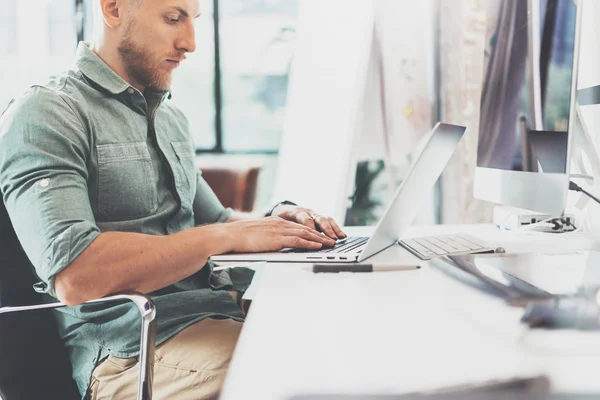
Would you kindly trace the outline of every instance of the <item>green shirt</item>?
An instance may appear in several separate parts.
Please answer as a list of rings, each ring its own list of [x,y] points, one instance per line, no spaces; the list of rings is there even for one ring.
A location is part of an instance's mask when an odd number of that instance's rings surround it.
[[[19,240],[49,296],[55,296],[54,277],[87,248],[102,231],[123,231],[157,235],[167,235],[201,224],[223,222],[232,211],[224,208],[201,176],[194,162],[195,151],[185,116],[169,101],[169,92],[140,92],[127,83],[83,43],[79,45],[73,68],[42,85],[33,85],[20,97],[11,102],[0,118],[0,189]],[[120,357],[135,357],[139,350],[140,315],[136,307],[129,303],[117,304],[89,304],[58,309],[55,313],[61,334],[69,350],[75,379],[82,395],[86,392],[94,366],[110,354]],[[157,345],[163,342],[188,326],[207,317],[243,319],[242,312],[226,290],[245,290],[251,278],[251,271],[242,269],[232,273],[213,274],[210,264],[194,275],[150,294],[157,308]]]

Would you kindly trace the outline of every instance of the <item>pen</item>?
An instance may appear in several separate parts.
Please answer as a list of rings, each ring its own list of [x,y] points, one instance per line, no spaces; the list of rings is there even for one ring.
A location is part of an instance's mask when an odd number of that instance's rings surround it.
[[[391,265],[356,264],[346,263],[348,264],[322,263],[315,263],[313,266],[313,273],[320,273],[324,272],[328,273],[349,272],[368,272],[391,271],[412,270],[421,268],[420,266],[415,264]]]

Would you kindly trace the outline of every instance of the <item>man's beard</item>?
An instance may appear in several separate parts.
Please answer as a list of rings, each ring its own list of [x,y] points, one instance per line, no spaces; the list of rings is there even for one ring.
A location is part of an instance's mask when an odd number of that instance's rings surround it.
[[[137,45],[128,37],[121,44],[118,49],[124,64],[128,76],[133,79],[142,86],[155,90],[162,91],[170,89],[172,77],[171,73],[161,73],[159,69],[160,61],[157,62],[152,56],[152,54],[141,46]]]

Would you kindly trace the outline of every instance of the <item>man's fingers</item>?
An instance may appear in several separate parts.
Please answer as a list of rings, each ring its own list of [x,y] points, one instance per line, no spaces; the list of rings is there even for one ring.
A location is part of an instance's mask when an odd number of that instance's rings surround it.
[[[323,244],[319,242],[312,240],[308,240],[303,238],[299,236],[284,236],[283,239],[283,245],[282,247],[310,249],[318,250],[322,248]]]
[[[336,233],[333,229],[331,223],[332,222],[330,218],[322,216],[317,216],[315,219],[319,228],[320,228],[323,233],[329,237],[335,240],[339,239],[338,235]]]
[[[314,230],[316,230],[315,222],[308,213],[303,211],[303,212],[298,213],[296,217],[297,222]]]
[[[304,239],[309,240],[320,243],[326,246],[330,247],[335,244],[335,240],[332,239],[315,231],[311,231],[307,229],[302,229],[292,233],[293,235],[298,236]]]
[[[282,236],[282,246],[286,247],[312,249],[321,249],[323,246],[328,247],[333,247],[338,236],[331,237],[333,230],[329,225],[329,234],[321,234],[315,229],[316,221],[306,212],[301,212],[296,215],[296,222],[276,220],[272,221],[279,225],[277,229]]]
[[[341,229],[336,222],[332,219],[331,218],[330,222],[333,229],[337,236],[342,239],[346,238],[347,236]]]

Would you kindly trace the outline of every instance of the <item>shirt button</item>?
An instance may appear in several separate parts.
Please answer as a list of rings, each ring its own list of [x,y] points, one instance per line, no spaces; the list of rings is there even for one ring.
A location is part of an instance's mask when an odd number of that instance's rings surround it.
[[[130,88],[126,91],[130,94],[134,94],[135,90],[132,88]]]
[[[39,185],[43,188],[46,188],[49,184],[49,179],[47,178],[45,178],[39,181]]]

